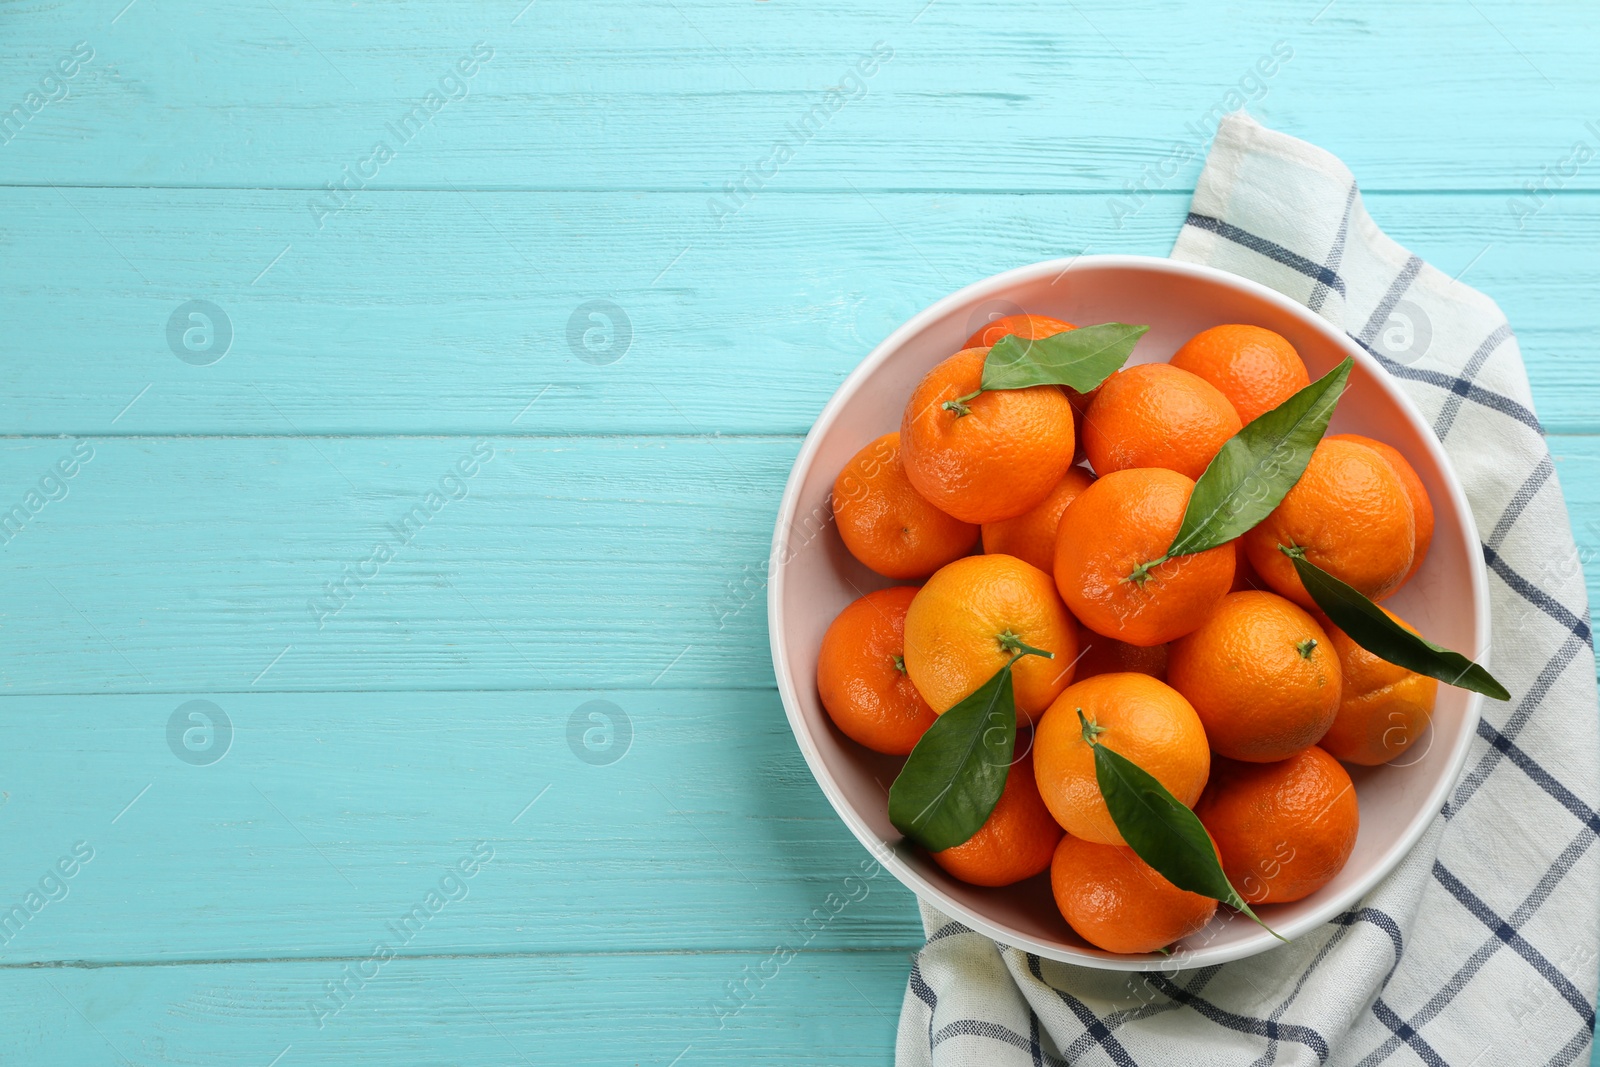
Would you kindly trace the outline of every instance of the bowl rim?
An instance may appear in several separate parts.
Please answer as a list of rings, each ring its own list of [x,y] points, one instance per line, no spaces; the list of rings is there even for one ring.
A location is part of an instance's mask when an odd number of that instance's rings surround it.
[[[810,770],[837,814],[866,849],[918,897],[994,940],[1060,962],[1113,971],[1140,971],[1212,965],[1249,957],[1281,944],[1263,929],[1232,944],[1185,949],[1170,956],[1111,954],[1100,950],[1064,949],[1009,929],[958,902],[899,855],[908,843],[882,841],[844,799],[844,792],[828,768],[802,714],[800,697],[781,626],[785,605],[786,534],[797,515],[801,481],[812,466],[822,438],[831,430],[848,398],[909,339],[954,308],[976,298],[1001,295],[1015,284],[1086,267],[1152,271],[1227,286],[1273,305],[1326,337],[1353,358],[1408,417],[1438,467],[1455,510],[1474,541],[1478,537],[1470,506],[1449,459],[1420,410],[1370,353],[1307,306],[1255,281],[1206,265],[1152,256],[1121,254],[1087,254],[1043,261],[1005,271],[971,283],[933,302],[890,333],[838,386],[809,431],[792,465],[780,502],[768,561],[767,588],[769,638],[777,684],[791,730]],[[1446,773],[1441,774],[1400,835],[1396,846],[1361,880],[1275,929],[1289,941],[1323,924],[1362,900],[1408,855],[1433,822],[1462,771],[1481,716],[1483,696],[1469,691],[1465,710],[1466,726],[1449,755]],[[1487,571],[1481,552],[1468,552],[1470,582],[1475,604],[1473,659],[1488,667],[1491,644]]]

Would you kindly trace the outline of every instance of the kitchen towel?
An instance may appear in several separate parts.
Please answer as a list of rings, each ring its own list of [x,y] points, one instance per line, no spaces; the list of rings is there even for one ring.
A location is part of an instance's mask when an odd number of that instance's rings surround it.
[[[1493,671],[1514,696],[1509,703],[1488,700],[1464,772],[1429,831],[1397,869],[1355,908],[1293,943],[1235,963],[1187,970],[1123,973],[1059,964],[994,942],[922,904],[927,943],[913,962],[898,1030],[899,1067],[1086,1065],[1212,1067],[1411,1064],[1456,1067],[1588,1063],[1600,966],[1600,848],[1600,722],[1586,588],[1570,525],[1511,326],[1493,301],[1409,253],[1377,228],[1366,211],[1350,170],[1325,150],[1263,127],[1241,112],[1222,120],[1172,255],[1254,279],[1304,303],[1372,354],[1421,408],[1447,452],[1471,503],[1490,576]]]

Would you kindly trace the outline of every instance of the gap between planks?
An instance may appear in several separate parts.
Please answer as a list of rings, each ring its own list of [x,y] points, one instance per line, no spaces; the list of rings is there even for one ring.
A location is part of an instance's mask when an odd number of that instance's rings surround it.
[[[1025,188],[891,186],[840,187],[817,186],[791,189],[763,189],[763,195],[788,196],[854,196],[861,192],[887,196],[927,196],[934,195],[973,196],[1104,197],[1126,195],[1121,187],[1068,190]],[[362,194],[470,193],[476,195],[705,195],[719,192],[710,186],[611,187],[545,186],[367,185]],[[167,183],[159,184],[37,183],[0,181],[0,190],[44,190],[305,193],[324,193],[325,186]],[[1520,187],[1471,186],[1421,189],[1361,186],[1362,196],[1527,196],[1528,189]],[[1193,198],[1193,187],[1147,190],[1144,195],[1166,198]],[[1600,188],[1577,187],[1542,191],[1558,197],[1600,194]]]
[[[369,958],[370,952],[356,955],[251,956],[183,959],[79,960],[0,962],[0,971],[80,969],[93,970],[129,967],[161,967],[267,965],[360,961]],[[681,957],[700,956],[768,956],[771,950],[757,949],[695,948],[691,949],[597,950],[593,951],[535,951],[396,954],[393,959],[406,961],[595,958]],[[922,941],[903,945],[855,947],[850,946],[805,948],[804,953],[836,955],[898,955],[915,953],[924,947]]]

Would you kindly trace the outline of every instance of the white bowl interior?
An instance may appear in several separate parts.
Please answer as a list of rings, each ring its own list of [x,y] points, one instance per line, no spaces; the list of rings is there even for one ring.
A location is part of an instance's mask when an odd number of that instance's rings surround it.
[[[1091,947],[1070,930],[1051,901],[1047,875],[1004,889],[979,888],[954,880],[918,850],[903,842],[887,817],[885,788],[904,761],[875,754],[846,739],[832,724],[816,695],[815,668],[821,637],[836,614],[864,592],[894,584],[854,561],[831,526],[829,496],[835,475],[852,455],[875,437],[898,428],[905,401],[926,370],[956,351],[979,323],[1021,309],[1084,324],[1112,321],[1150,324],[1132,362],[1165,361],[1189,336],[1214,325],[1241,321],[1274,329],[1296,346],[1314,379],[1351,354],[1358,360],[1329,432],[1361,432],[1401,450],[1426,484],[1436,511],[1436,533],[1424,568],[1386,604],[1434,641],[1481,659],[1488,641],[1486,580],[1471,514],[1431,431],[1372,359],[1308,309],[1256,284],[1208,268],[1143,257],[1091,256],[1026,267],[980,282],[938,302],[895,332],[847,380],[821,415],[795,464],[782,504],[770,564],[769,619],[778,684],[800,746],[824,791],[851,829],[914,893],[1002,942],[1066,962],[1117,969],[1204,965],[1252,955],[1278,943],[1257,926],[1222,909],[1211,925],[1177,946],[1172,957],[1114,955]],[[1304,932],[1350,907],[1394,866],[1425,829],[1460,770],[1477,721],[1478,696],[1441,684],[1430,735],[1398,765],[1352,770],[1362,821],[1354,855],[1333,882],[1303,901],[1259,908],[1262,918],[1287,937]]]

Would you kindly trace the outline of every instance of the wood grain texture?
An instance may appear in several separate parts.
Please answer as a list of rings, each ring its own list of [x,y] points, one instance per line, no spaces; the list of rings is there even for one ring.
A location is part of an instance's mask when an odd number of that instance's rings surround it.
[[[387,135],[397,154],[368,183],[394,188],[681,189],[711,194],[771,157],[774,143],[836,89],[838,106],[771,181],[789,189],[1116,190],[1143,180],[1147,166],[1173,189],[1192,182],[1216,115],[1245,103],[1271,124],[1338,152],[1372,189],[1515,189],[1563,159],[1594,113],[1600,82],[1590,51],[1600,20],[1584,0],[1541,3],[1353,0],[1248,5],[1216,18],[1181,0],[1125,5],[1012,0],[1001,7],[907,0],[869,7],[840,0],[806,3],[545,0],[520,14],[527,1],[280,4],[253,0],[217,8],[141,3],[116,20],[99,8],[22,7],[0,53],[18,96],[81,39],[96,50],[61,102],[45,107],[0,154],[0,178],[13,183],[319,188],[365,160]],[[480,40],[494,51],[460,99],[445,103],[406,144],[386,133]],[[894,56],[857,89],[847,73],[880,40]],[[1600,178],[1591,168],[1568,183],[1593,190]],[[1291,54],[1265,77],[1275,46]]]
[[[6,599],[0,605],[0,634],[14,654],[0,664],[0,684],[13,694],[484,690],[765,688],[773,684],[766,632],[764,574],[778,495],[799,442],[796,438],[225,438],[98,438],[92,460],[4,546]],[[1580,545],[1600,549],[1600,503],[1586,497],[1600,437],[1554,437],[1560,471],[1574,470],[1573,510]],[[18,503],[74,446],[69,439],[0,441],[0,477]],[[493,454],[452,501],[441,485],[475,446]],[[432,492],[442,507],[424,523],[415,517]]]
[[[905,951],[808,952],[780,962],[770,952],[738,953],[392,959],[363,984],[346,977],[344,960],[316,960],[167,967],[0,969],[0,1016],[9,1057],[20,1063],[152,1067],[161,1063],[262,1067],[281,1055],[280,1066],[394,1063],[417,1067],[519,1067],[543,1063],[680,1064],[864,1065],[885,1063],[890,1049],[909,962]],[[330,1003],[328,987],[343,980],[350,991],[344,1011],[322,1018],[314,1010]]]
[[[0,909],[41,892],[39,913],[0,937],[0,1063],[55,1064],[886,1063],[919,920],[910,894],[880,872],[827,806],[794,746],[772,685],[761,574],[784,475],[816,413],[849,370],[903,319],[947,292],[1003,268],[1085,250],[1166,254],[1182,219],[1215,115],[1237,103],[1349,162],[1380,225],[1430,262],[1494,296],[1516,327],[1592,587],[1600,580],[1600,387],[1592,368],[1600,269],[1600,167],[1574,150],[1600,147],[1594,5],[1318,0],[1303,4],[908,3],[451,0],[62,3],[0,2],[0,693]],[[173,312],[192,299],[220,306],[234,334],[225,358],[184,362],[167,337]],[[180,709],[198,699],[224,710],[233,734],[219,762],[185,747]],[[593,300],[622,308],[632,335],[619,360],[568,338],[603,323],[574,313]],[[397,955],[320,1026],[314,1004],[393,935]],[[478,41],[486,48],[459,99],[412,111]],[[80,40],[94,53],[63,85],[43,81]],[[894,53],[869,75],[849,71],[879,40]]]
[[[764,687],[774,684],[765,628],[764,573],[780,489],[799,444],[797,438],[484,438],[105,438],[84,442],[94,455],[0,550],[7,557],[0,634],[13,654],[0,663],[0,684],[13,693],[339,690],[344,691]],[[72,439],[0,440],[0,483],[10,487],[6,507],[25,500],[75,446]],[[474,448],[484,459],[470,478],[458,477],[456,463],[474,461]]]
[[[15,265],[0,306],[20,358],[0,399],[0,417],[11,432],[32,434],[803,433],[844,376],[901,321],[951,290],[1005,269],[1086,249],[1166,255],[1189,202],[1187,192],[1156,195],[1135,214],[1114,219],[1104,194],[1021,196],[879,193],[763,194],[723,230],[708,221],[701,198],[680,194],[371,193],[323,235],[309,226],[300,194],[258,191],[45,189],[10,190],[0,246]],[[1496,295],[1518,330],[1547,427],[1558,432],[1600,431],[1600,384],[1591,372],[1594,292],[1600,289],[1600,195],[1563,195],[1519,227],[1500,194],[1376,194],[1367,203],[1378,222],[1428,261]],[[232,349],[212,366],[191,366],[170,349],[166,326],[180,304],[211,300],[233,324]],[[595,326],[578,308],[593,300],[611,301],[627,316],[631,339],[616,361],[597,365],[569,342],[569,323]],[[591,338],[601,361],[624,342],[602,331]]]
[[[93,962],[364,956],[386,929],[453,874],[447,910],[396,951],[408,956],[766,950],[783,941],[812,950],[914,948],[921,940],[911,896],[845,830],[806,771],[773,691],[611,691],[597,692],[382,694],[186,694],[0,700],[0,838],[6,841],[8,875],[0,899],[0,967],[54,960]],[[169,720],[196,696],[211,700],[231,722],[231,740],[194,737],[192,748],[216,742],[211,764],[185,763],[170,746]],[[81,841],[94,853],[56,899],[26,921],[5,913]],[[610,723],[587,717],[596,700],[605,700]],[[479,870],[463,879],[456,865],[477,857]]]

